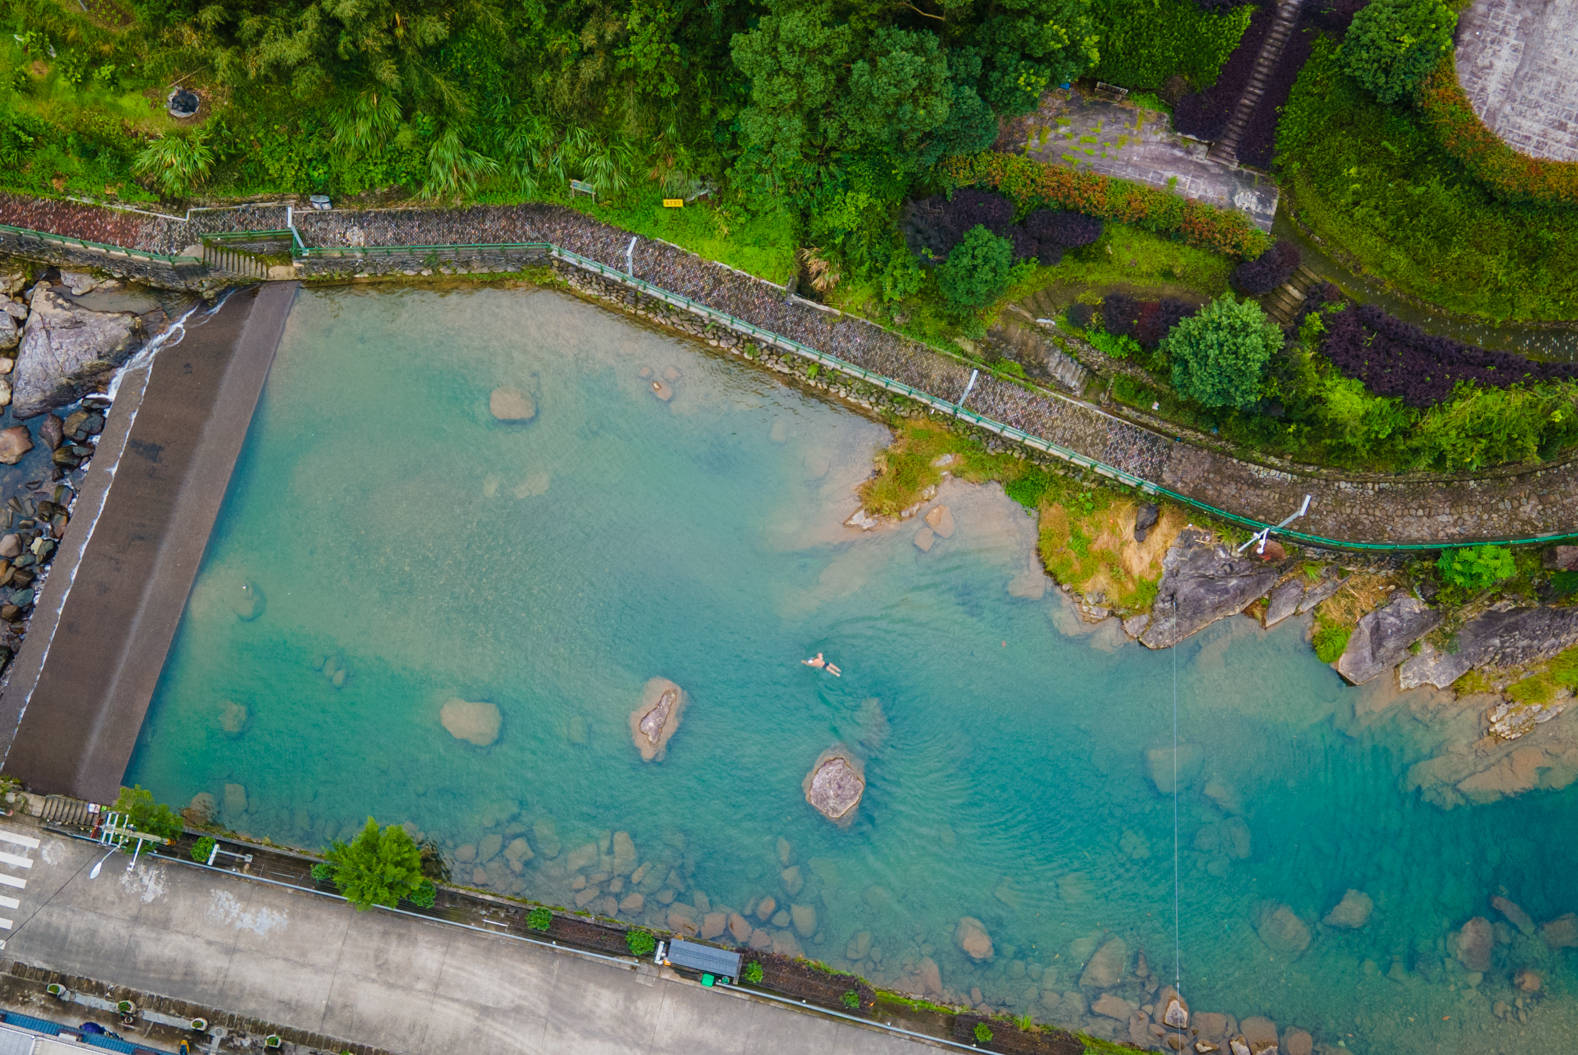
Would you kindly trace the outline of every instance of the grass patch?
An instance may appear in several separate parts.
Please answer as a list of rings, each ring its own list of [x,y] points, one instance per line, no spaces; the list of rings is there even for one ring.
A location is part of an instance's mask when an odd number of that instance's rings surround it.
[[[1354,628],[1334,621],[1328,616],[1322,614],[1317,616],[1312,642],[1317,657],[1321,662],[1329,664],[1336,662],[1345,650]]]
[[[1125,224],[1109,222],[1101,238],[1093,245],[1068,254],[1057,265],[1032,268],[1010,288],[1010,298],[1017,300],[1043,289],[1050,289],[1057,309],[1073,303],[1081,292],[1121,290],[1143,297],[1173,296],[1189,299],[1208,300],[1226,291],[1233,263],[1228,257]]]
[[[620,202],[594,204],[584,197],[570,203],[595,218],[643,236],[666,240],[693,252],[781,285],[796,274],[793,220],[784,213],[751,214],[710,204],[703,199],[676,209],[663,208],[664,191],[652,183],[631,190]]]
[[[1133,499],[1099,487],[1090,487],[1063,477],[1052,477],[1039,496],[1039,527],[1038,552],[1048,575],[1094,602],[1128,615],[1150,610],[1160,583],[1162,558],[1186,520],[1180,511],[1167,506],[1143,544],[1132,537],[1138,503]]]
[[[1032,467],[1008,454],[989,454],[979,443],[941,423],[927,419],[906,419],[897,426],[895,441],[878,455],[877,474],[862,484],[859,493],[864,510],[879,516],[895,516],[920,501],[924,491],[940,483],[945,468],[932,464],[944,455],[954,455],[954,461],[945,470],[954,476],[977,482],[994,478],[1011,487]]]
[[[1517,702],[1527,704],[1549,704],[1562,691],[1578,694],[1578,646],[1574,646],[1557,655],[1543,669],[1528,675],[1509,686],[1505,691],[1507,696]]]
[[[1570,319],[1578,315],[1578,207],[1500,202],[1443,148],[1413,108],[1381,105],[1341,72],[1332,41],[1317,44],[1298,78],[1279,125],[1276,162],[1296,213],[1323,237],[1349,253],[1362,267],[1401,289],[1451,311],[1493,319]]]

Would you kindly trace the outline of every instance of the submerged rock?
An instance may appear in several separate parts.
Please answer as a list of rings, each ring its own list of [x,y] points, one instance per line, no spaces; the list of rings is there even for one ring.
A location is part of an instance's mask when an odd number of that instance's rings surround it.
[[[1163,991],[1161,1002],[1162,1008],[1161,1019],[1162,1025],[1175,1029],[1183,1029],[1188,1027],[1189,1021],[1189,1009],[1187,1004],[1181,996],[1170,987]]]
[[[1551,949],[1578,948],[1578,915],[1570,912],[1544,923],[1540,929],[1541,937]]]
[[[1356,889],[1348,889],[1338,903],[1322,920],[1326,925],[1345,929],[1359,929],[1366,925],[1373,911],[1373,901],[1369,895]]]
[[[939,505],[928,511],[924,518],[925,522],[937,536],[944,539],[951,538],[955,530],[955,522],[949,506]]]
[[[1441,623],[1442,614],[1409,594],[1399,592],[1384,606],[1367,614],[1360,619],[1336,665],[1337,672],[1352,684],[1363,684],[1393,668],[1407,655],[1409,647]]]
[[[534,418],[536,411],[535,403],[530,395],[519,389],[509,386],[500,386],[491,392],[489,402],[490,412],[495,419],[502,422],[527,422]]]
[[[1253,558],[1232,554],[1203,529],[1191,527],[1183,529],[1164,557],[1162,578],[1152,610],[1152,621],[1140,637],[1141,643],[1153,649],[1170,647],[1219,619],[1241,612],[1270,589],[1280,576],[1278,570]]]
[[[495,743],[500,735],[501,715],[497,706],[489,702],[452,698],[443,704],[440,711],[440,723],[454,738],[466,741],[480,747],[486,747]]]
[[[1098,947],[1087,962],[1079,980],[1079,986],[1083,989],[1107,989],[1118,985],[1122,979],[1128,960],[1128,947],[1121,938],[1112,937]]]
[[[245,786],[238,783],[225,783],[223,790],[223,806],[224,816],[227,822],[233,822],[246,812],[248,800]]]
[[[803,781],[805,800],[824,816],[838,824],[847,826],[863,795],[865,783],[860,765],[842,745],[836,745],[823,752]]]
[[[20,342],[13,382],[13,412],[22,419],[78,399],[87,388],[113,370],[131,352],[141,325],[137,317],[128,313],[97,312],[79,306],[50,288],[39,288],[31,301],[31,311]]]
[[[632,737],[644,761],[661,760],[666,754],[666,745],[677,729],[686,700],[686,694],[677,684],[663,677],[653,677],[645,684],[640,705],[631,713],[629,722]]]
[[[1456,957],[1466,970],[1473,972],[1483,972],[1489,969],[1495,942],[1494,930],[1487,918],[1476,916],[1467,921],[1458,932],[1457,938]]]
[[[233,736],[238,735],[245,729],[249,718],[249,712],[246,706],[231,700],[225,700],[221,708],[218,723],[221,729],[228,734]]]
[[[1290,957],[1297,957],[1309,946],[1311,936],[1307,925],[1286,905],[1274,905],[1264,908],[1257,922],[1256,929],[1261,939],[1273,952]]]
[[[1491,905],[1524,935],[1533,935],[1536,926],[1531,916],[1517,904],[1504,897],[1496,896],[1491,899]]]
[[[198,792],[190,801],[188,805],[180,811],[183,818],[190,824],[197,826],[205,826],[212,823],[217,812],[217,803],[214,796],[208,792]]]
[[[253,621],[261,615],[266,603],[263,593],[256,583],[250,580],[243,580],[232,597],[231,606],[237,617],[243,621]]]
[[[1300,577],[1296,576],[1275,587],[1269,595],[1263,624],[1268,630],[1296,613],[1299,603],[1303,599],[1305,591],[1304,584]]]
[[[956,927],[954,938],[956,943],[971,959],[979,962],[992,959],[994,955],[993,943],[982,922],[978,918],[966,916],[960,919]]]

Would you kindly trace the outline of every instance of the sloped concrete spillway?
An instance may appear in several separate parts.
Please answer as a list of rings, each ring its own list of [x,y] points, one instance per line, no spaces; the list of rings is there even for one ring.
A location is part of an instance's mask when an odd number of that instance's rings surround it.
[[[129,367],[39,607],[0,702],[0,727],[7,739],[4,770],[39,788],[103,802],[115,799],[271,364],[297,287],[285,283],[241,291],[179,343],[165,347],[150,361]]]

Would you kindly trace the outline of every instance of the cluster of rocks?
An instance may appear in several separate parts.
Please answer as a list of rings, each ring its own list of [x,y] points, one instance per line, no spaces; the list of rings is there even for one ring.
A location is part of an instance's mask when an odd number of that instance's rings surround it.
[[[0,359],[0,407],[10,404],[15,417],[26,418],[75,401],[109,377],[139,345],[144,326],[140,317],[131,313],[95,311],[76,303],[70,297],[116,285],[113,280],[101,281],[83,272],[49,272],[29,288],[25,272],[0,274],[0,354],[15,351],[14,359]]]
[[[1568,912],[1539,925],[1521,906],[1501,894],[1490,899],[1491,914],[1471,917],[1449,935],[1447,943],[1450,958],[1444,967],[1460,969],[1464,985],[1483,990],[1492,1001],[1492,1013],[1499,1019],[1526,1023],[1546,988],[1540,965],[1566,950],[1578,948],[1578,914]]]

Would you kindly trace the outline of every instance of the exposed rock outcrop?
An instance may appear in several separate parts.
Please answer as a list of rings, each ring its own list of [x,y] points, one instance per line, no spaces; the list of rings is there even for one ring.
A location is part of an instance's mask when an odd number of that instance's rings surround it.
[[[141,321],[129,313],[96,312],[79,306],[50,288],[39,288],[31,301],[31,311],[22,335],[13,378],[13,412],[22,419],[78,399],[85,390],[124,361],[135,345]]]
[[[1399,592],[1380,608],[1367,614],[1360,619],[1336,665],[1337,672],[1352,684],[1363,684],[1392,669],[1406,656],[1411,645],[1440,624],[1442,617],[1440,613],[1412,595]]]
[[[803,790],[807,802],[825,817],[841,825],[849,824],[865,790],[865,783],[861,766],[842,745],[836,745],[823,752],[803,781]]]
[[[1455,636],[1456,650],[1444,653],[1434,649],[1422,649],[1420,654],[1408,658],[1399,669],[1399,685],[1405,689],[1425,684],[1446,688],[1470,669],[1486,666],[1500,668],[1513,667],[1548,659],[1578,641],[1578,608],[1521,607],[1487,612],[1469,621]]]
[[[640,705],[631,713],[629,720],[631,735],[644,761],[661,760],[666,754],[666,745],[677,729],[686,700],[686,694],[677,684],[663,677],[653,677],[645,684]]]
[[[1220,618],[1237,614],[1266,593],[1279,578],[1278,570],[1251,557],[1232,554],[1207,532],[1193,526],[1182,530],[1163,560],[1163,576],[1152,610],[1152,621],[1138,640],[1153,649],[1170,647]]]

